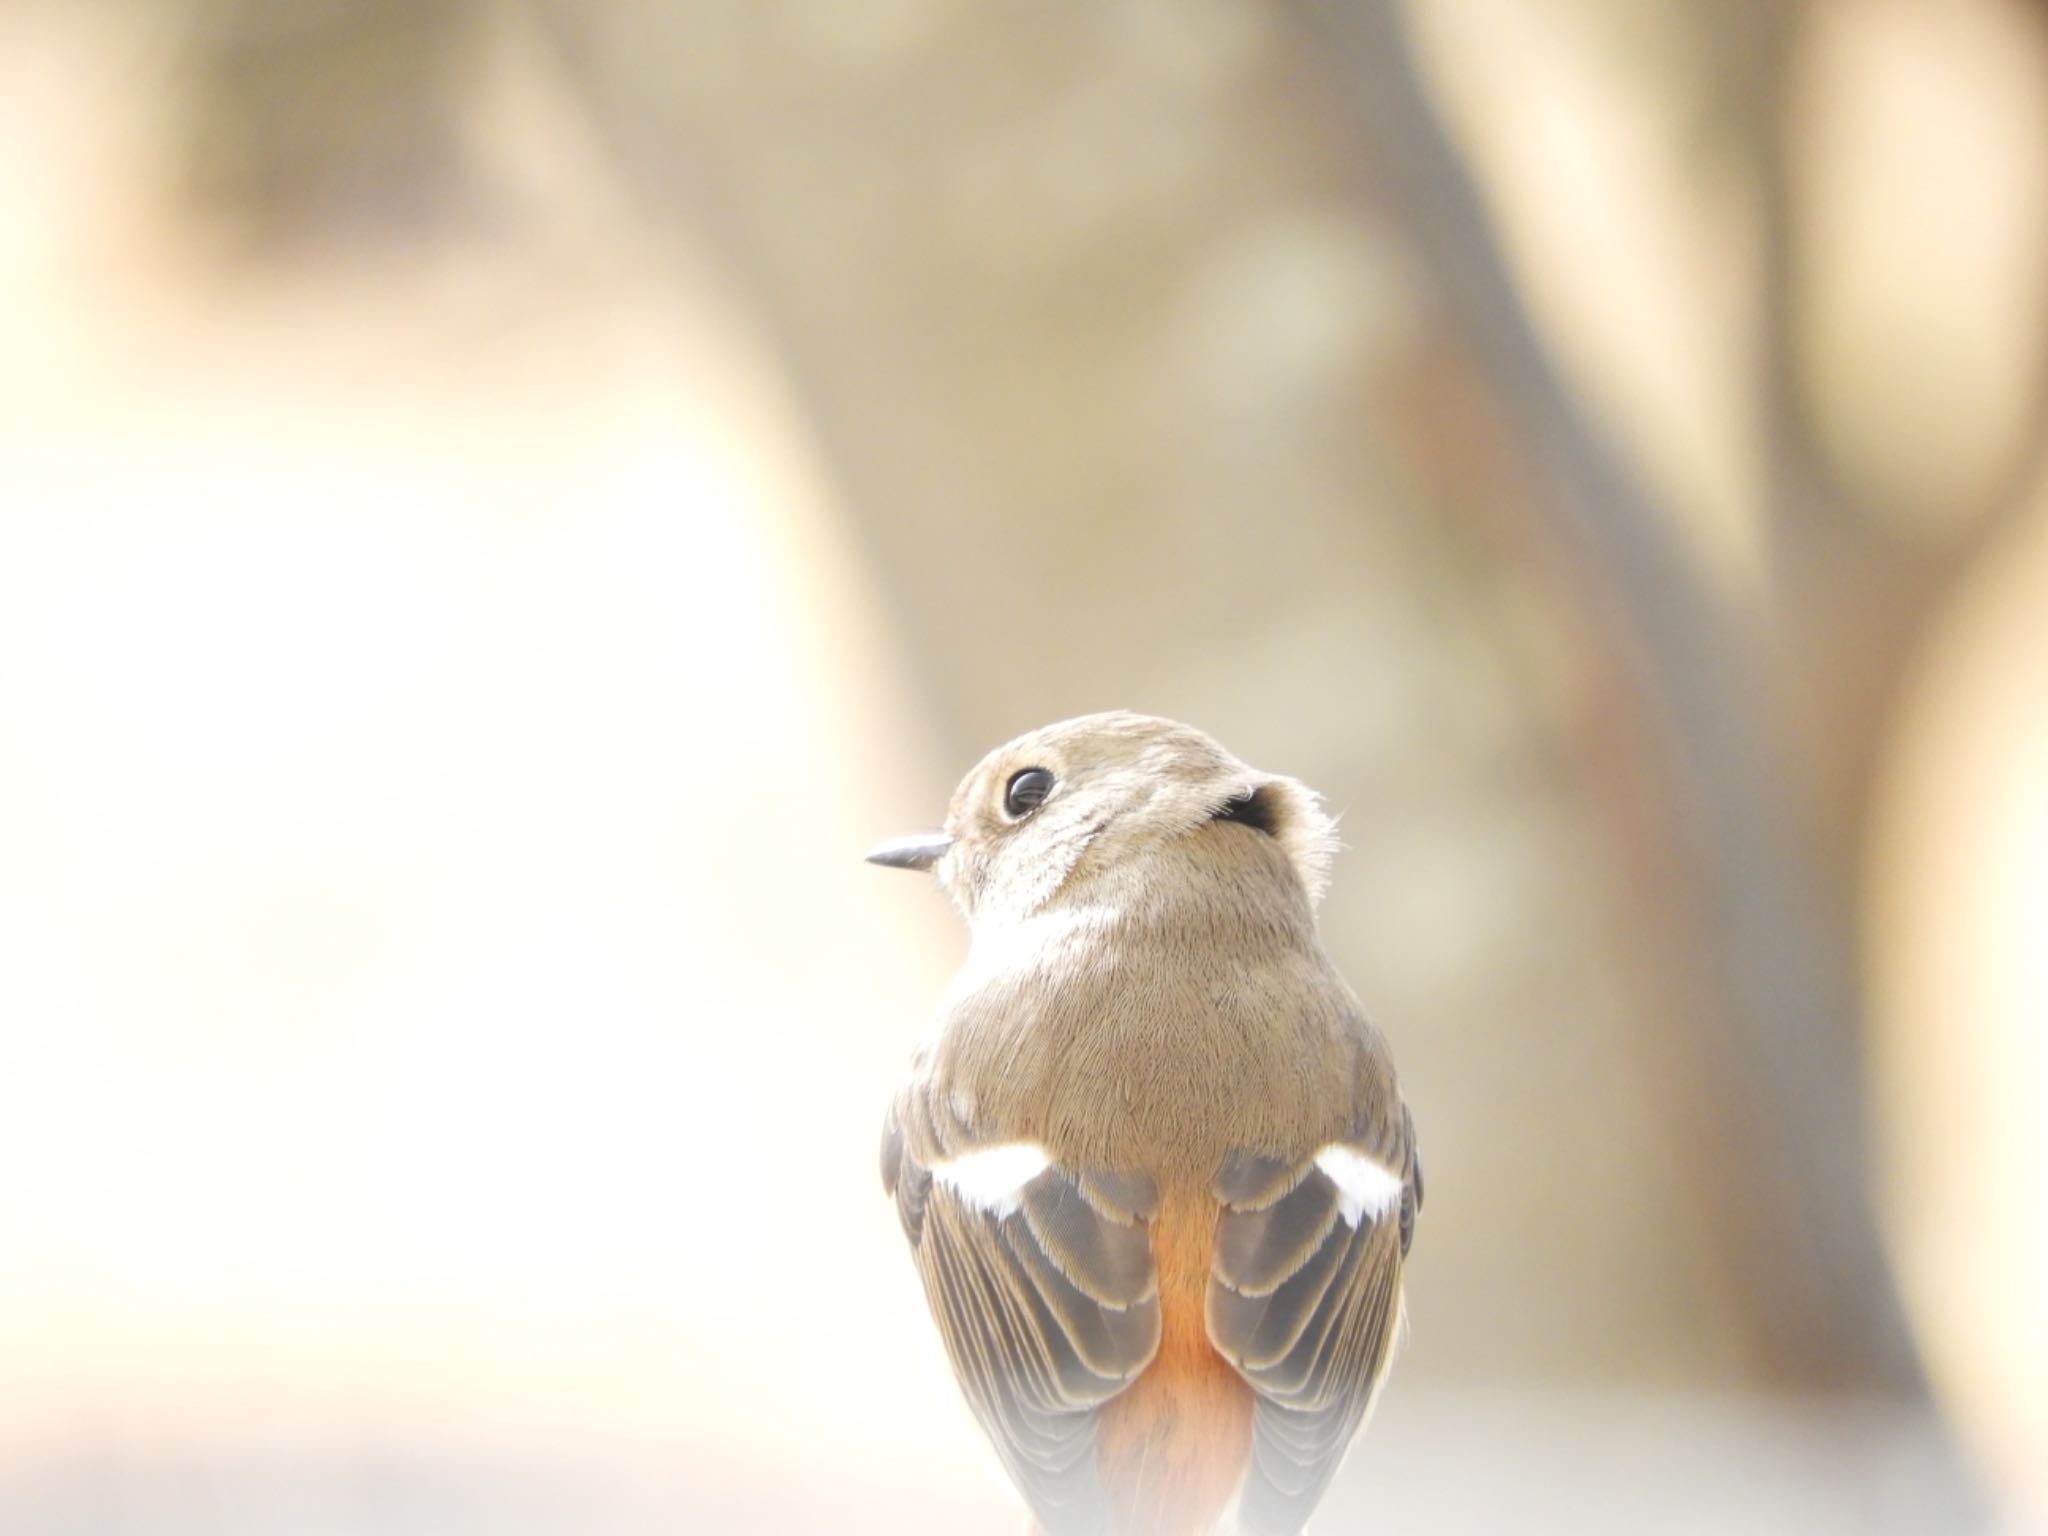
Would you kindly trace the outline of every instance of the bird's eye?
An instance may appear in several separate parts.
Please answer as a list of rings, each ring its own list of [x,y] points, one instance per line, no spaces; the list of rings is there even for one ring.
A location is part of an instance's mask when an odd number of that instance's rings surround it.
[[[1020,819],[1038,808],[1046,799],[1054,787],[1055,777],[1050,771],[1040,767],[1031,767],[1020,771],[1009,780],[1005,793],[1004,806],[1006,813],[1014,819]]]

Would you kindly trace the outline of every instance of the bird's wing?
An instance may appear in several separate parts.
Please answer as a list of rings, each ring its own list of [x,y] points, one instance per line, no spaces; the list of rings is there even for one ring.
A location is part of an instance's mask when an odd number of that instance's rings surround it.
[[[1302,1160],[1241,1153],[1228,1162],[1216,1181],[1220,1212],[1207,1307],[1209,1338],[1256,1393],[1252,1464],[1240,1499],[1242,1529],[1263,1536],[1300,1531],[1365,1417],[1387,1366],[1400,1313],[1401,1270],[1422,1196],[1421,1174],[1407,1110],[1398,1107]]]
[[[969,1403],[1041,1525],[1055,1536],[1082,1536],[1108,1529],[1109,1509],[1094,1456],[1098,1410],[1151,1362],[1160,1340],[1160,1313],[1149,1229],[1157,1198],[1148,1181],[1107,1172],[1059,1169],[1028,1144],[976,1144],[915,1086],[901,1096],[885,1122],[882,1149],[883,1184],[893,1194],[944,1343]]]

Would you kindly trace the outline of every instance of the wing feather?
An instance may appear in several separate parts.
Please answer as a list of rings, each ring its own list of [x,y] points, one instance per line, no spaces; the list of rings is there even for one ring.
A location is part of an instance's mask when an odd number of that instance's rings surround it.
[[[1252,1464],[1239,1505],[1241,1526],[1257,1536],[1281,1536],[1301,1530],[1366,1415],[1388,1362],[1400,1312],[1400,1272],[1422,1196],[1411,1121],[1402,1107],[1397,1114],[1363,1115],[1354,1135],[1338,1144],[1400,1176],[1400,1196],[1385,1208],[1361,1207],[1313,1157],[1291,1161],[1253,1152],[1230,1159],[1214,1183],[1221,1209],[1208,1298],[1208,1328],[1212,1342],[1255,1392]]]
[[[1013,1201],[976,1205],[935,1173],[948,1160],[976,1150],[972,1137],[912,1089],[900,1098],[885,1120],[882,1153],[885,1188],[894,1194],[934,1316],[967,1401],[1039,1522],[1051,1536],[1093,1536],[1108,1529],[1110,1506],[1093,1457],[1100,1408],[1150,1363],[1160,1344],[1160,1313],[1148,1226],[1157,1196],[1146,1179],[1110,1170],[1073,1171],[1049,1166],[1023,1185]]]

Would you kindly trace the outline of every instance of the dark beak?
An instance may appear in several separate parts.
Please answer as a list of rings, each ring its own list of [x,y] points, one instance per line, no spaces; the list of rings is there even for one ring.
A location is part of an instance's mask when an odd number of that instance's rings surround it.
[[[882,866],[922,871],[930,869],[951,847],[953,839],[941,830],[914,834],[889,840],[864,855],[867,861]]]

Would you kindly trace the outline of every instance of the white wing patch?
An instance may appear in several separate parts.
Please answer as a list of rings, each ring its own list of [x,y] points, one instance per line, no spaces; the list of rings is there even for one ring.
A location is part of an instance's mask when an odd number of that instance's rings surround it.
[[[1403,1192],[1403,1181],[1380,1163],[1343,1144],[1333,1143],[1322,1149],[1315,1158],[1315,1164],[1337,1187],[1339,1194],[1339,1214],[1346,1224],[1355,1229],[1365,1220],[1378,1221],[1398,1206]]]
[[[933,1178],[973,1207],[1001,1219],[1017,1210],[1023,1188],[1051,1165],[1045,1149],[1033,1143],[1017,1142],[987,1147],[941,1163],[932,1168]]]

